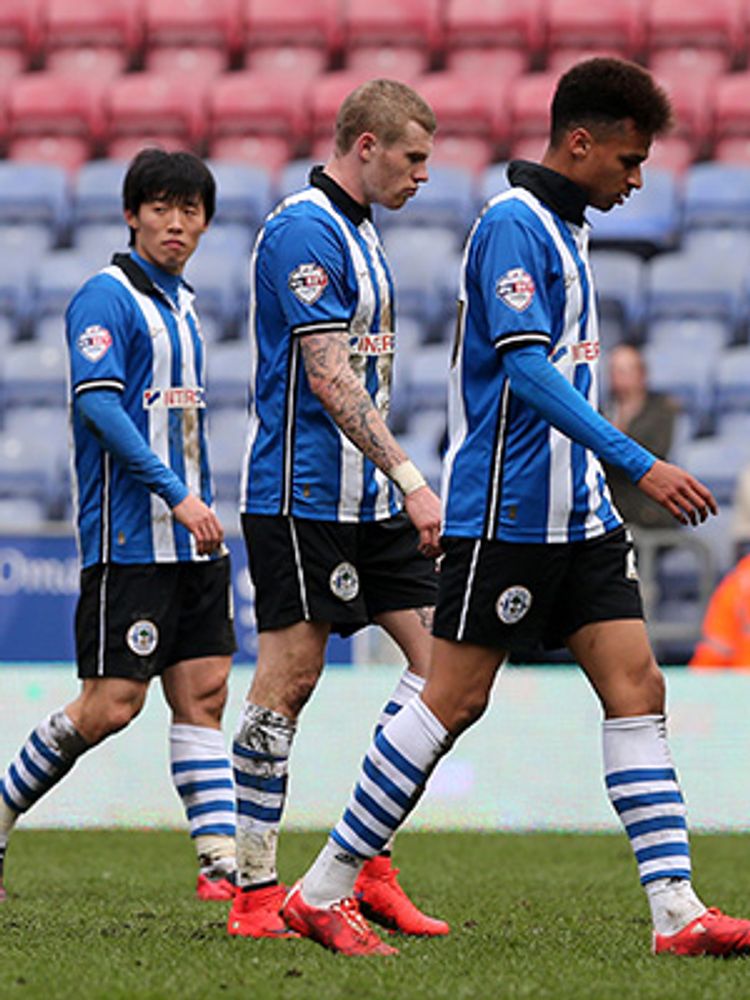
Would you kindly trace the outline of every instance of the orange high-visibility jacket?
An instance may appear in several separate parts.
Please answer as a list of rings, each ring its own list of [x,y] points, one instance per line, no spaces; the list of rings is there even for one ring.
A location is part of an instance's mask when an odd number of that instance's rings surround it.
[[[744,557],[723,579],[709,601],[702,627],[702,636],[689,663],[690,667],[705,668],[750,668],[750,555]]]

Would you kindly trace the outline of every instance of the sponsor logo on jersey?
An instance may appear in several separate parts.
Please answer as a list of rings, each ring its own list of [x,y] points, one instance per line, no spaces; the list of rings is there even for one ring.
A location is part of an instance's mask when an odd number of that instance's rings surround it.
[[[91,325],[79,334],[76,343],[77,350],[90,362],[97,362],[105,355],[113,343],[111,334],[107,329],[99,325]]]
[[[143,391],[143,409],[165,408],[170,409],[183,408],[188,409],[205,408],[205,391],[202,387],[186,386],[178,387],[150,388]]]
[[[582,341],[575,344],[571,345],[570,349],[573,361],[577,364],[595,361],[600,357],[600,343],[597,341]]]
[[[373,333],[357,334],[351,335],[349,341],[350,353],[359,355],[376,356],[394,354],[396,340],[394,332],[374,332]]]
[[[135,655],[143,657],[151,655],[158,645],[159,635],[157,626],[149,620],[138,620],[131,625],[126,634],[126,642],[129,648]]]
[[[518,267],[506,271],[497,281],[495,287],[495,294],[504,304],[518,312],[523,312],[529,307],[533,300],[535,293],[535,284],[531,275],[522,268]]]
[[[295,296],[303,303],[307,305],[312,305],[320,298],[328,284],[329,279],[326,271],[321,265],[313,263],[304,263],[295,268],[288,276],[288,286]]]
[[[331,573],[329,582],[332,593],[341,600],[346,601],[350,601],[354,599],[359,592],[359,580],[356,568],[351,563],[344,561],[337,565]]]
[[[508,625],[514,624],[521,620],[528,612],[532,603],[532,596],[529,590],[525,587],[518,585],[507,588],[501,593],[496,602],[496,612],[501,622]]]

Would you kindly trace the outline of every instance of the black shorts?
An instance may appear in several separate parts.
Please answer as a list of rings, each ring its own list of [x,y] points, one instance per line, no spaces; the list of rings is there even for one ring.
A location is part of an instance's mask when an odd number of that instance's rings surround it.
[[[621,528],[594,539],[568,544],[522,544],[462,538],[443,538],[445,555],[441,565],[439,593],[432,634],[444,638],[505,650],[518,659],[542,649],[557,649],[581,627],[592,622],[644,618],[631,535]]]
[[[210,561],[136,565],[112,564],[87,567],[81,574],[81,591],[75,621],[78,674],[79,678],[116,677],[147,681],[175,663],[190,659],[230,655],[237,649],[234,632],[229,556]]]
[[[434,606],[437,592],[437,575],[434,561],[426,558],[418,551],[418,534],[405,514],[401,513],[392,518],[381,521],[352,524],[287,517],[243,514],[242,523],[251,577],[254,585],[258,631],[283,628],[303,620],[329,623],[333,632],[346,636],[369,624],[381,612]]]

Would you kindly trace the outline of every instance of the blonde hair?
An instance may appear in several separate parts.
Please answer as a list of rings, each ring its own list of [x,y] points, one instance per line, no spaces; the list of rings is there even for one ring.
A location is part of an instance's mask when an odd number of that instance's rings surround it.
[[[386,146],[392,145],[402,137],[410,121],[415,121],[431,134],[436,131],[436,118],[430,106],[410,87],[400,82],[387,79],[375,79],[361,85],[346,97],[338,112],[335,128],[335,152],[340,155],[346,154],[352,147],[357,137],[365,132],[371,132]]]

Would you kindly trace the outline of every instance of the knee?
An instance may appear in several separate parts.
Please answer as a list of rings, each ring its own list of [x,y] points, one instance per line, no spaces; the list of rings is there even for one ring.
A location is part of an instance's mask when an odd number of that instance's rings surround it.
[[[259,664],[249,694],[250,701],[271,709],[291,719],[296,719],[313,693],[323,667],[323,659],[306,659],[302,661],[295,657],[290,657],[283,662],[266,667]]]
[[[438,692],[429,691],[429,681],[422,698],[431,710],[442,723],[451,735],[455,737],[478,721],[484,713],[488,704],[488,697],[485,691],[474,691],[464,692],[458,697],[455,692],[448,696],[443,696]]]
[[[118,701],[107,703],[103,706],[97,708],[96,712],[86,713],[82,719],[80,725],[81,734],[92,745],[97,743],[127,727],[141,710],[143,702]]]
[[[623,684],[616,687],[610,694],[609,703],[605,704],[606,714],[610,717],[644,715],[658,715],[664,713],[666,690],[664,675],[652,656],[648,656],[638,663],[634,663],[625,676]]]

